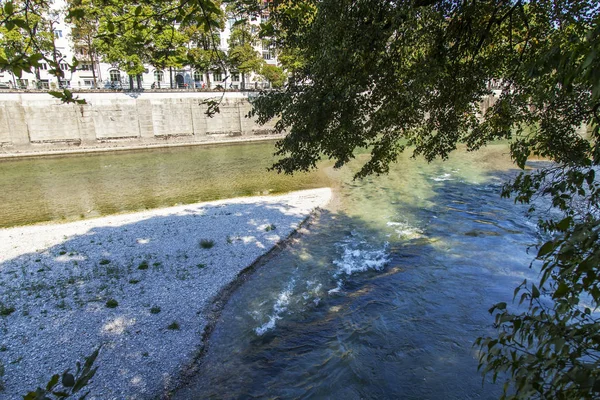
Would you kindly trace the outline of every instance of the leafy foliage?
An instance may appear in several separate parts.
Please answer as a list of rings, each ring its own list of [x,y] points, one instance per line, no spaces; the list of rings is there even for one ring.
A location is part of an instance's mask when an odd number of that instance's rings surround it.
[[[38,387],[35,391],[31,391],[22,398],[26,400],[70,399],[68,398],[83,400],[88,396],[89,392],[81,393],[82,390],[88,385],[99,367],[93,367],[100,350],[99,346],[90,356],[86,357],[82,366],[80,362],[76,362],[76,371],[72,375],[68,369],[61,374],[56,374],[52,376],[44,388]]]
[[[246,74],[253,72],[258,72],[262,69],[264,62],[262,58],[254,48],[254,44],[258,38],[256,33],[253,33],[252,26],[248,23],[247,19],[241,19],[233,26],[229,42],[228,60],[230,65],[241,73],[242,81],[242,88],[245,87]]]
[[[286,80],[286,75],[284,71],[279,67],[275,65],[268,64],[264,64],[260,71],[260,75],[265,79],[271,83],[274,88],[282,88]]]

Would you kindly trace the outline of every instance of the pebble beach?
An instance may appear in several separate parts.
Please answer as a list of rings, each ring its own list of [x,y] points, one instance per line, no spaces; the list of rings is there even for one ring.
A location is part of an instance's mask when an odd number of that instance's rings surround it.
[[[89,399],[153,399],[162,397],[177,385],[179,377],[193,362],[202,344],[202,334],[207,323],[207,310],[213,299],[243,271],[298,229],[314,210],[327,204],[331,198],[331,189],[313,189],[276,196],[250,197],[193,204],[67,223],[27,226],[0,230],[0,373],[0,399],[19,399],[30,390],[45,386],[52,375],[75,367],[75,363],[102,346],[95,364],[99,369],[86,390],[90,391]]]

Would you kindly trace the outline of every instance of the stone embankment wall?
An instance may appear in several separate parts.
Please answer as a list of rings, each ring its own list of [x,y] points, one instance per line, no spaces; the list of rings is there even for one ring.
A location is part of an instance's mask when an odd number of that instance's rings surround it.
[[[108,150],[123,148],[135,148],[275,138],[272,125],[261,126],[246,116],[251,109],[248,94],[239,92],[226,93],[220,105],[220,112],[210,119],[205,113],[207,106],[202,102],[208,99],[220,99],[221,93],[186,92],[168,93],[143,93],[83,93],[78,95],[89,103],[82,105],[65,104],[45,93],[0,93],[0,157],[50,153]]]

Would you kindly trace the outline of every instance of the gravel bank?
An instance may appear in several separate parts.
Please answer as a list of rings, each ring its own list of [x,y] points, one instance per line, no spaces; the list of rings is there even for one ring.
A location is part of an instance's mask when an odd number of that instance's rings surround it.
[[[204,309],[221,289],[234,280],[239,273],[276,244],[290,235],[315,207],[322,207],[331,199],[330,189],[315,189],[278,196],[243,198],[182,206],[71,223],[0,229],[0,361],[5,370],[0,398],[18,399],[27,391],[45,385],[51,375],[72,367],[101,343],[103,347],[96,363],[99,368],[90,387],[90,399],[136,399],[155,398],[174,383],[181,369],[188,365],[201,344],[201,335],[206,324]],[[115,308],[106,307],[109,300],[116,300]]]

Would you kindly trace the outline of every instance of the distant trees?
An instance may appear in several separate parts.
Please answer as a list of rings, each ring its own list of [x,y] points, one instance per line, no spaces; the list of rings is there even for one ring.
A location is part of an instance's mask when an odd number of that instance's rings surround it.
[[[13,84],[17,84],[16,77],[20,78],[22,71],[34,71],[39,81],[39,68],[44,67],[57,76],[62,76],[60,62],[62,58],[55,48],[53,26],[56,17],[55,13],[45,1],[24,1],[18,0],[5,3],[0,9],[0,70],[12,72],[13,78]]]
[[[97,46],[99,27],[100,23],[101,9],[95,6],[92,0],[69,0],[67,3],[72,15],[76,12],[81,17],[77,18],[67,18],[67,21],[73,24],[71,32],[76,58],[79,53],[80,59],[71,60],[72,66],[76,69],[82,59],[90,62],[91,70],[93,78],[94,87],[98,86],[96,69],[97,67],[98,55]]]
[[[241,87],[246,89],[246,77],[248,73],[260,71],[264,63],[261,55],[256,51],[254,46],[258,40],[258,31],[257,27],[250,24],[247,18],[239,20],[233,25],[229,42],[228,61],[230,66],[241,73]]]
[[[44,0],[2,2],[0,17],[0,39],[3,45],[0,54],[0,68],[12,72],[18,77],[22,71],[31,71],[39,67],[39,61],[44,60],[59,79],[64,79],[65,72],[76,69],[80,64],[91,69],[94,85],[97,85],[97,65],[99,60],[109,63],[129,75],[131,87],[134,80],[146,72],[145,65],[153,65],[157,71],[189,65],[196,71],[210,79],[210,71],[225,71],[226,67],[241,75],[241,85],[245,88],[248,74],[256,73],[272,81],[275,86],[282,86],[282,70],[270,66],[263,69],[264,61],[261,54],[254,47],[259,41],[260,25],[250,23],[252,16],[259,15],[265,4],[249,1],[227,1],[227,13],[236,20],[232,27],[228,53],[221,50],[219,32],[224,28],[225,14],[220,1],[208,0],[189,2],[182,0],[173,0],[158,3],[141,0],[67,0],[66,21],[72,24],[72,37],[75,48],[76,59],[66,60],[54,49],[52,19],[53,11]]]

